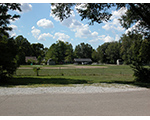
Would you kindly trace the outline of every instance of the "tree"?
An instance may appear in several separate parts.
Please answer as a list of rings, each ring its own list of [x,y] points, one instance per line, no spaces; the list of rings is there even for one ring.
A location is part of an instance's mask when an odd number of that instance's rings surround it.
[[[98,62],[98,57],[99,59],[98,55],[98,52],[94,49],[93,48],[92,55],[92,59],[94,62]]]
[[[0,38],[1,38],[5,35],[8,37],[9,36],[8,31],[10,31],[13,29],[7,25],[10,24],[10,20],[14,21],[16,19],[20,17],[20,16],[15,14],[13,15],[9,14],[8,11],[11,10],[17,10],[21,11],[20,4],[12,3],[0,3],[0,27],[1,25],[0,30]]]
[[[78,12],[81,17],[81,20],[87,19],[90,20],[90,24],[94,24],[94,22],[101,23],[105,21],[109,21],[112,14],[111,14],[109,9],[113,7],[117,7],[115,8],[118,9],[122,7],[126,7],[128,9],[126,15],[122,17],[121,22],[123,26],[124,27],[128,28],[130,27],[132,23],[136,23],[139,19],[141,21],[140,24],[141,25],[147,25],[148,29],[150,26],[150,21],[149,23],[150,15],[150,4],[144,3],[88,3],[84,4],[78,3],[52,3],[51,5],[53,6],[52,13],[53,14],[59,18],[62,21],[67,18],[71,15],[73,10],[73,6],[76,6]]]
[[[73,46],[67,42],[66,43],[66,47],[65,58],[65,62],[69,62],[67,63],[72,62],[73,62],[74,55],[73,50]]]
[[[54,61],[55,59],[56,64],[57,63],[72,62],[73,60],[73,50],[72,45],[67,42],[65,42],[58,40],[56,43],[52,44],[48,50],[47,54],[46,55],[46,60],[49,60],[47,59],[52,58]]]
[[[92,53],[93,49],[92,46],[87,43],[88,44],[82,43],[81,43],[75,47],[75,56],[78,58],[92,58]]]
[[[110,43],[108,42],[107,42],[103,44],[97,48],[98,56],[98,58],[99,62],[104,63],[109,63],[109,62],[106,56],[106,50]]]
[[[120,53],[120,46],[119,42],[111,42],[108,46],[106,50],[105,49],[107,59],[109,60],[109,63],[114,64],[116,64],[117,59],[120,59],[121,58]]]
[[[122,39],[121,37],[122,44],[121,51],[123,55],[123,57],[122,57],[124,61],[127,61],[131,63],[131,67],[132,67],[134,72],[135,80],[141,82],[150,82],[150,68],[145,68],[144,66],[145,64],[149,64],[150,60],[150,53],[149,55],[150,47],[150,41],[146,39],[143,39],[143,36],[137,32],[136,31],[136,35],[135,33],[128,33],[128,35],[123,35]]]
[[[21,64],[25,64],[25,56],[31,56],[32,55],[32,51],[31,46],[28,40],[21,35],[20,35],[16,37],[15,40],[16,43],[19,49],[18,53],[17,54],[17,61],[19,65]]]
[[[39,56],[44,57],[45,53],[44,55],[44,45],[40,43],[33,43],[32,45],[31,43],[32,52],[32,56],[36,56],[37,59]]]
[[[139,50],[141,47],[140,48],[142,41],[142,35],[137,33],[138,34],[132,33],[131,32],[126,35],[125,33],[121,38],[120,40],[122,43],[122,44],[120,52],[122,54],[122,58],[125,64],[131,64],[134,62],[132,61],[137,61],[138,63],[139,57],[138,59],[139,54]]]
[[[148,3],[129,3],[127,8],[128,8],[127,12],[121,17],[120,22],[123,27],[127,29],[131,27],[134,23],[139,23],[136,25],[136,29],[146,37],[150,36],[150,20],[149,22],[150,16],[150,4]]]
[[[12,10],[17,10],[21,11],[20,6],[20,4],[12,3],[0,3],[0,82],[3,81],[5,81],[7,77],[11,77],[16,70],[17,66],[17,63],[15,58],[18,50],[17,45],[15,43],[13,38],[9,38],[8,30],[9,31],[13,30],[11,29],[13,28],[7,26],[10,24],[10,20],[15,20],[15,19],[20,17],[21,16],[14,14],[16,15],[12,15],[7,11]]]
[[[11,77],[15,71],[18,66],[17,67],[17,62],[15,58],[18,51],[17,46],[15,43],[13,38],[8,38],[7,36],[3,36],[0,40],[0,82],[1,82],[7,78],[5,77]]]

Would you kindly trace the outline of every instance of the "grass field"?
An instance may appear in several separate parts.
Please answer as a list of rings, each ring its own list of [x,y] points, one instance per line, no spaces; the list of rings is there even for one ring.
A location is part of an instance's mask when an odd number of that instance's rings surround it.
[[[85,65],[81,66],[69,65],[62,65],[42,66],[37,66],[41,68],[39,72],[39,76],[36,76],[36,74],[33,70],[32,68],[36,66],[32,66],[28,65],[29,66],[21,66],[16,72],[13,79],[9,81],[9,84],[3,86],[18,87],[38,87],[57,86],[61,86],[75,84],[83,84],[102,83],[111,83],[128,84],[142,86],[146,87],[150,87],[150,84],[142,83],[138,83],[134,81],[133,72],[130,66],[124,65],[119,66],[115,65],[105,65],[99,66],[101,68],[97,68],[98,66],[92,68],[90,68],[90,66]]]

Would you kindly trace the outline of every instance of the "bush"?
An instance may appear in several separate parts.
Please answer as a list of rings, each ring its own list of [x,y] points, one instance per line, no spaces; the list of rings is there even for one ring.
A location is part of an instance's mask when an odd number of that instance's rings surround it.
[[[37,76],[39,76],[39,73],[40,67],[35,67],[34,66],[33,71],[36,72]]]
[[[135,79],[137,82],[141,82],[150,83],[150,68],[144,68],[141,66],[132,66],[134,72],[133,76],[134,74]]]

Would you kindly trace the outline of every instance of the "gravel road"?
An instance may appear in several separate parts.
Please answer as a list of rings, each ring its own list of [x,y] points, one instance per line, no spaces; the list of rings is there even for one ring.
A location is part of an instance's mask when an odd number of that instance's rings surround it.
[[[115,84],[110,84],[103,83],[99,84],[85,85],[78,84],[74,85],[71,87],[45,87],[29,88],[14,88],[0,87],[0,96],[9,95],[24,95],[41,94],[47,94],[45,93],[54,94],[59,93],[74,94],[91,93],[104,93],[117,92],[134,91],[148,90],[149,89],[145,88],[129,85]]]

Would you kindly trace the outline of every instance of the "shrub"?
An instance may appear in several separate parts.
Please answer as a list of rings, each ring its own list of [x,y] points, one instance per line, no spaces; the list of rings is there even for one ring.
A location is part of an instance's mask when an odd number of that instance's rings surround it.
[[[141,82],[150,83],[150,68],[145,68],[142,66],[130,66],[133,68],[134,74],[133,74],[135,78],[135,79],[137,82]]]
[[[37,75],[38,77],[39,75],[39,73],[40,67],[34,67],[33,70]]]

